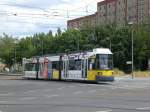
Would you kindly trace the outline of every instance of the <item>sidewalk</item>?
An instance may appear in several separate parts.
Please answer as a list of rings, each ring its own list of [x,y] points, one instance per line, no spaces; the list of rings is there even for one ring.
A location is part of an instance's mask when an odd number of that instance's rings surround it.
[[[0,80],[13,80],[22,79],[22,74],[20,73],[0,73]]]
[[[0,73],[0,75],[11,76],[22,76],[22,74],[20,73],[14,73],[6,72],[2,72],[4,73]]]
[[[150,77],[134,77],[133,79],[131,75],[127,75],[125,76],[115,77],[115,81],[119,82],[132,81],[132,82],[137,81],[150,81]]]

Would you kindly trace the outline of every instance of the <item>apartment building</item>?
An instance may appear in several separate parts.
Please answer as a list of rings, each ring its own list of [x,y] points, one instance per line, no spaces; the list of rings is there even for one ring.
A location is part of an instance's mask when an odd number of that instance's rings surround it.
[[[147,22],[149,20],[150,16],[150,0],[127,0],[127,21],[131,21],[135,23],[136,24],[142,24],[143,22]]]
[[[137,3],[137,13],[138,19],[137,17],[137,22],[140,23],[147,21],[149,17],[150,13],[150,0],[138,0]]]
[[[116,6],[115,8],[116,4],[116,0],[104,0],[106,1],[99,2],[97,5],[97,19],[98,25],[100,25],[111,24],[115,22],[116,18]]]
[[[79,28],[85,25],[89,25],[93,26],[100,25],[112,24],[119,25],[126,25],[127,23],[132,21],[133,22],[136,24],[140,24],[147,21],[150,17],[150,0],[106,0],[99,2],[97,5],[97,11],[95,14],[79,18],[74,19],[67,22],[67,27],[70,28]]]
[[[127,22],[127,0],[116,0],[117,4],[116,2],[116,25],[125,25]],[[131,1],[133,0],[129,0]]]
[[[97,19],[96,15],[97,17],[97,13],[90,15],[75,19],[71,20],[68,21],[67,24],[68,29],[73,28],[81,28],[81,27],[86,25],[91,26],[95,26],[97,22],[96,19],[97,21],[96,17]]]

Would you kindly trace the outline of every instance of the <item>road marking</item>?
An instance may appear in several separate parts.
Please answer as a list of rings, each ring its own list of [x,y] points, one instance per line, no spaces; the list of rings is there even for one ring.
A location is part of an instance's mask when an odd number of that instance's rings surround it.
[[[111,112],[113,110],[104,110],[102,111],[95,111],[98,112]]]
[[[97,91],[95,90],[92,90],[88,91],[88,93],[95,93]]]
[[[44,90],[41,91],[47,92],[52,91],[52,89],[46,89]]]
[[[61,90],[65,88],[66,87],[61,87],[56,89]]]
[[[9,101],[0,101],[0,103],[4,103]]]
[[[13,95],[15,93],[8,93],[4,94],[0,94],[0,96],[2,96]]]
[[[100,89],[98,90],[102,90],[105,91],[109,89]]]
[[[32,100],[37,98],[35,97],[22,97],[24,98],[20,98],[20,100]]]
[[[83,87],[88,85],[84,84],[80,84],[79,86]]]
[[[136,110],[150,110],[150,107],[144,107],[142,108],[136,108]]]
[[[82,94],[84,92],[82,91],[76,91],[78,92],[74,92],[74,94]]]
[[[25,93],[32,93],[37,91],[35,90],[32,90],[24,92]]]
[[[106,85],[94,84],[87,84],[87,86],[91,86],[98,87],[106,87]]]
[[[59,95],[50,95],[46,96],[47,98],[56,97],[61,96]]]
[[[73,88],[76,86],[69,86],[67,87]]]

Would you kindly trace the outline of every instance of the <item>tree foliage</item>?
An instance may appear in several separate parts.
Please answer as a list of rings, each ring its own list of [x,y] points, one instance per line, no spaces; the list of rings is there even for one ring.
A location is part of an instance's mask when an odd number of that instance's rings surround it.
[[[13,65],[15,56],[15,38],[12,38],[12,36],[9,36],[5,34],[4,33],[2,37],[0,37],[0,57],[4,63],[6,63],[8,67],[11,67]]]
[[[121,69],[126,69],[126,63],[127,61],[131,61],[131,28],[127,26],[125,27],[116,27],[112,25],[108,25],[110,26],[100,26],[94,27],[88,26],[84,27],[79,30],[75,29],[66,30],[65,32],[62,32],[59,27],[54,37],[51,30],[46,34],[44,33],[39,33],[29,37],[23,38],[21,38],[16,44],[15,41],[16,39],[9,36],[5,34],[1,37],[0,38],[0,58],[9,66],[13,65],[14,59],[14,47],[16,50],[16,61],[21,64],[22,58],[29,58],[33,56],[40,55],[44,55],[54,53],[62,53],[75,51],[79,51],[90,50],[94,48],[98,48],[102,47],[106,48],[110,48],[114,54],[114,66]],[[140,69],[146,69],[147,65],[147,61],[150,56],[150,24],[146,24],[146,25],[141,26],[137,29],[134,30],[134,60],[135,68]]]

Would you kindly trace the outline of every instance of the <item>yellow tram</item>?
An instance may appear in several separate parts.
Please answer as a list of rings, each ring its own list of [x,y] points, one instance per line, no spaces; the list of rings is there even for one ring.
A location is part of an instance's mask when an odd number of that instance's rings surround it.
[[[82,52],[69,54],[65,54],[50,56],[38,57],[34,57],[30,59],[23,58],[23,70],[24,78],[34,78],[38,79],[57,80],[67,80],[72,81],[70,80],[83,81],[102,82],[109,82],[114,81],[113,70],[113,55],[111,51],[109,49],[105,48],[97,48],[90,51]]]

